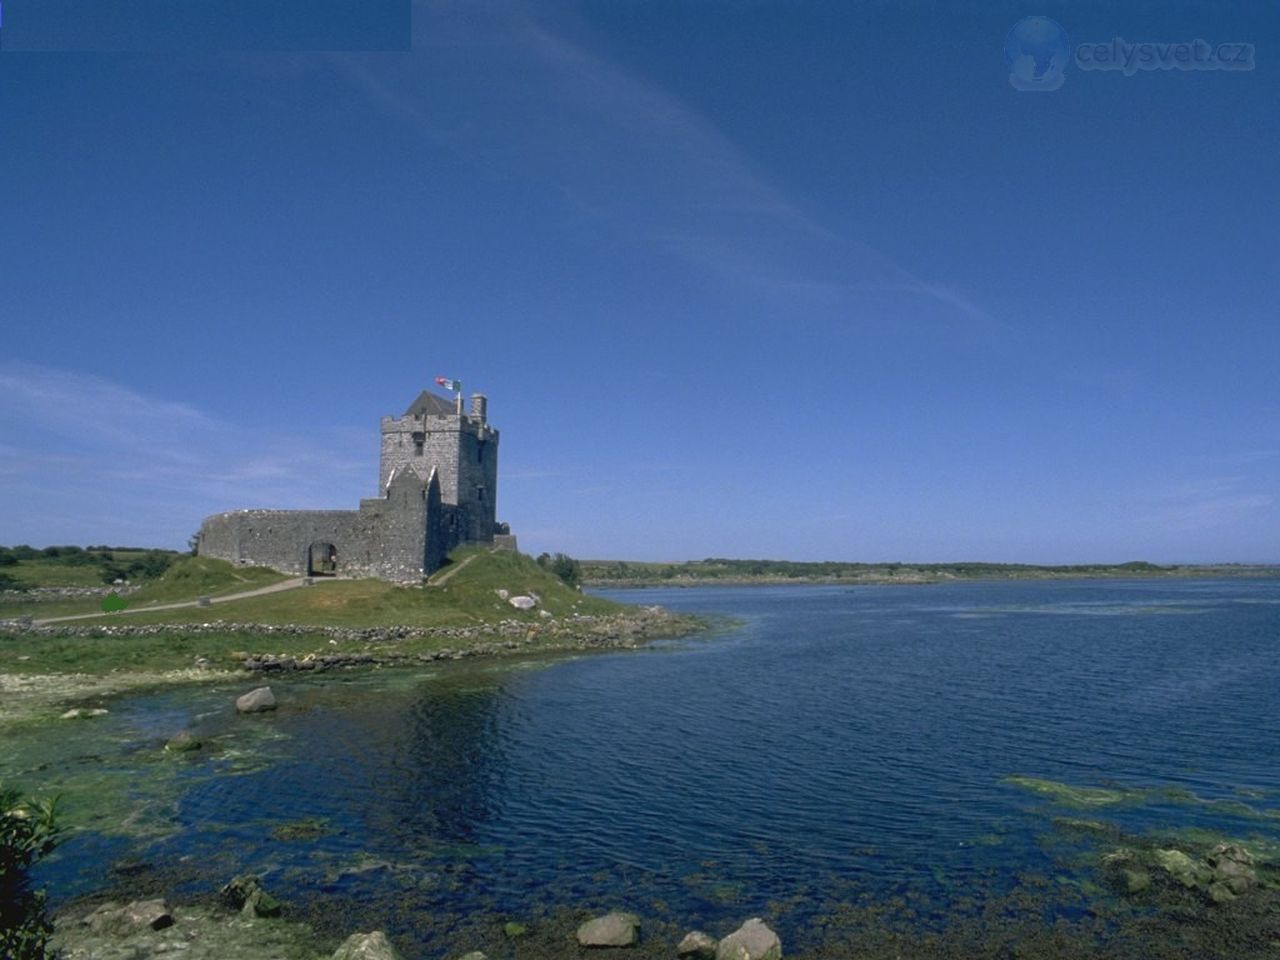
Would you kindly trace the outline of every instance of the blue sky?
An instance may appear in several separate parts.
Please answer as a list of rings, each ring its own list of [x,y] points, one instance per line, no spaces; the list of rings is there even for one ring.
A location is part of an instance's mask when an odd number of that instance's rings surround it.
[[[0,542],[183,544],[205,514],[241,506],[348,507],[376,491],[377,418],[400,411],[438,374],[485,392],[502,437],[499,509],[527,550],[642,559],[761,556],[802,560],[1280,561],[1280,418],[1277,243],[1280,185],[1276,18],[1261,5],[913,3],[625,0],[413,3],[411,50],[394,52],[404,6],[371,3],[364,21],[331,0],[310,34],[193,44],[191,22],[120,36],[125,14],[96,46],[89,18],[53,37],[11,0],[0,36],[0,285]],[[1253,71],[1086,72],[1069,63],[1058,91],[1016,91],[1001,49],[1012,26],[1028,15],[1050,16],[1078,41],[1252,42]]]

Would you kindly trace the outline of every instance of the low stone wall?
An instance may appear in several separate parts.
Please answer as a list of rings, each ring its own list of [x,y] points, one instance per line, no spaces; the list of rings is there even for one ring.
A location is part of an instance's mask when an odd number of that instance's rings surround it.
[[[120,585],[106,585],[99,587],[34,587],[23,590],[0,590],[0,602],[50,602],[104,597],[113,591],[121,597],[130,595],[140,589],[140,585],[124,584]]]

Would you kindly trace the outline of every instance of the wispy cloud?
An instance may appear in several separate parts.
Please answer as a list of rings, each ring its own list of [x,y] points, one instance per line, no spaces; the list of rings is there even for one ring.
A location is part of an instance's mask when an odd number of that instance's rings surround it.
[[[323,431],[301,436],[223,421],[189,404],[148,395],[99,376],[56,368],[8,363],[0,365],[0,542],[52,537],[69,542],[113,540],[123,536],[149,543],[178,544],[209,513],[242,506],[299,507],[354,507],[359,495],[368,495],[375,469],[344,434]]]
[[[380,110],[498,179],[531,174],[549,185],[580,215],[608,224],[611,229],[648,242],[721,281],[805,303],[811,295],[818,303],[856,307],[859,293],[868,290],[923,299],[936,309],[927,312],[952,324],[991,333],[1006,327],[964,292],[914,272],[860,238],[832,231],[769,181],[716,125],[686,102],[599,54],[581,22],[548,23],[532,5],[513,2],[486,4],[426,4],[417,9],[414,55],[394,58],[334,54],[330,61]]]

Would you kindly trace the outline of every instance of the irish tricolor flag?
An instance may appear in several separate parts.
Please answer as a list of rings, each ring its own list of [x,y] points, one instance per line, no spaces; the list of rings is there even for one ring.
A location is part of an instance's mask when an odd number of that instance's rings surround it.
[[[459,393],[462,393],[462,381],[450,379],[439,376],[435,377],[435,383],[447,390]]]

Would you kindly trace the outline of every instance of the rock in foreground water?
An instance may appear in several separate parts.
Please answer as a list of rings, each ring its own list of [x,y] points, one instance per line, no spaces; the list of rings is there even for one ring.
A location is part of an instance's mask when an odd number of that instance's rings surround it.
[[[338,947],[330,960],[402,960],[401,955],[388,940],[385,934],[379,930],[367,934],[357,933],[352,935]]]
[[[237,711],[241,713],[254,713],[275,710],[277,706],[277,702],[270,687],[259,687],[237,698],[236,703]]]
[[[717,941],[709,935],[701,931],[692,931],[683,938],[678,946],[677,951],[678,956],[690,960],[714,960],[717,950]]]
[[[613,911],[605,915],[585,922],[577,929],[577,938],[579,945],[587,947],[624,947],[631,946],[638,942],[639,936],[640,920],[635,915],[618,911]]]
[[[162,899],[136,901],[122,907],[109,904],[102,906],[85,918],[85,922],[94,933],[119,936],[125,936],[144,929],[161,930],[173,924],[174,920]]]
[[[722,939],[719,943],[716,952],[716,960],[781,960],[782,952],[780,940],[774,932],[759,918],[754,918],[745,922],[738,930]]]
[[[188,731],[182,731],[170,738],[166,743],[164,749],[169,752],[188,752],[202,749],[202,742]]]
[[[241,911],[243,915],[250,917],[274,917],[279,916],[283,908],[282,904],[262,888],[258,877],[251,875],[243,875],[235,878],[219,891],[225,903]]]

